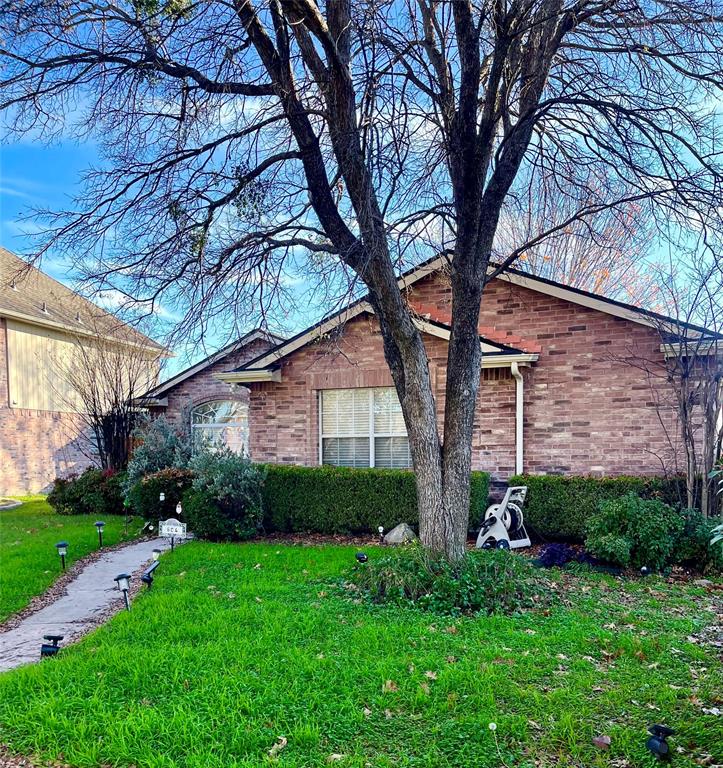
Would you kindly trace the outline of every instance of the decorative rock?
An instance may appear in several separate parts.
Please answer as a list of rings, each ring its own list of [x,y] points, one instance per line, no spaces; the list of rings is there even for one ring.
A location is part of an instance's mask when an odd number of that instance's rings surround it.
[[[706,579],[697,579],[693,581],[694,585],[702,587],[706,587],[706,588],[713,585],[713,581]]]
[[[416,539],[416,535],[409,525],[405,523],[401,523],[386,534],[383,539],[383,543],[389,545],[398,545],[408,543]]]

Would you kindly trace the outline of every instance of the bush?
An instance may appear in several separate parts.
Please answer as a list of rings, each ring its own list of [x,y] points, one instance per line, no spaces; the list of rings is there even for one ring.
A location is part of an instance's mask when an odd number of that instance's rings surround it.
[[[89,468],[79,475],[72,475],[65,478],[56,478],[47,500],[56,512],[61,515],[78,514],[94,515],[98,518],[124,513],[122,488],[125,475],[109,470],[102,470],[95,468]]]
[[[176,506],[183,496],[186,490],[190,488],[193,476],[189,470],[170,468],[166,468],[143,477],[131,488],[126,497],[127,502],[134,512],[147,520],[156,519],[166,519],[170,517],[176,517]],[[165,493],[165,502],[160,502],[160,493]]]
[[[713,532],[720,521],[706,518],[700,511],[693,509],[687,509],[683,511],[684,526],[676,544],[674,555],[674,562],[703,572],[713,571],[717,572],[723,570],[723,548],[713,543]]]
[[[589,519],[586,548],[596,557],[622,567],[632,566],[638,568],[645,566],[652,569],[661,569],[673,561],[675,547],[684,526],[683,516],[671,507],[658,500],[643,499],[630,492],[622,498],[602,502],[598,512]]]
[[[264,526],[267,531],[333,533],[375,533],[380,525],[387,530],[403,522],[413,526],[419,524],[414,474],[407,470],[375,469],[353,469],[329,466],[305,467],[290,465],[267,465],[263,492]],[[473,471],[471,489],[471,517],[476,524],[486,507],[488,496],[488,474]]]
[[[191,446],[190,439],[177,429],[162,415],[146,423],[134,431],[135,446],[128,464],[125,490],[128,495],[142,478],[168,468],[186,469],[191,457]]]
[[[402,604],[411,603],[421,608],[447,614],[500,613],[509,614],[550,601],[549,591],[527,558],[502,550],[481,550],[467,553],[459,562],[452,563],[443,556],[430,553],[417,542],[392,551],[381,558],[357,565],[351,577],[352,584],[366,592],[374,602]]]
[[[528,491],[524,511],[526,525],[531,534],[539,538],[580,542],[584,540],[587,522],[597,512],[599,503],[633,493],[645,499],[656,499],[674,506],[680,506],[685,496],[685,481],[681,478],[643,477],[611,477],[605,478],[581,476],[535,475],[521,475],[510,478],[509,485],[527,485]]]
[[[190,469],[193,474],[192,489],[184,495],[184,515],[191,531],[198,537],[216,541],[244,540],[252,537],[257,533],[262,517],[261,489],[265,474],[264,470],[254,465],[246,458],[228,449],[209,451],[202,451],[191,460]]]

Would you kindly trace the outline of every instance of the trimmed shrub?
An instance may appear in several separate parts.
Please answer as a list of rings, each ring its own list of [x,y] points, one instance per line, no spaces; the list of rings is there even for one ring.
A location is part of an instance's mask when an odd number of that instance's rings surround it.
[[[524,512],[526,525],[529,531],[538,538],[580,542],[584,540],[587,522],[597,511],[600,503],[633,493],[645,499],[656,499],[673,506],[680,506],[685,496],[685,482],[683,478],[642,477],[601,477],[545,475],[521,475],[510,478],[509,485],[527,485],[528,489]]]
[[[189,470],[170,468],[166,468],[143,477],[131,488],[126,497],[127,502],[134,512],[147,520],[156,519],[165,519],[176,516],[176,504],[181,501],[185,491],[191,487],[193,475]],[[165,493],[165,502],[160,502],[160,493]]]
[[[47,498],[48,502],[58,514],[64,515],[77,514],[89,514],[100,518],[124,513],[122,486],[124,481],[124,473],[117,473],[112,470],[102,470],[95,468],[89,468],[79,475],[72,475],[65,478],[56,478],[52,489]]]
[[[127,494],[145,477],[169,468],[183,469],[187,467],[191,457],[191,444],[188,438],[167,420],[165,416],[161,415],[137,428],[134,432],[135,446],[128,464],[125,490]]]
[[[246,458],[228,449],[203,451],[193,457],[189,468],[193,474],[192,489],[184,495],[184,516],[191,530],[197,537],[217,541],[235,541],[248,539],[256,535],[261,523],[262,515],[261,489],[265,474],[264,470],[253,464]]]
[[[526,558],[504,550],[480,550],[467,553],[460,561],[452,563],[443,556],[430,553],[417,542],[394,550],[382,557],[356,566],[350,579],[354,587],[367,593],[374,602],[401,604],[410,603],[421,608],[445,614],[500,613],[509,614],[550,602],[549,591],[538,573]]]
[[[645,566],[656,570],[661,569],[673,561],[676,543],[684,527],[684,517],[671,507],[658,500],[643,499],[630,492],[622,498],[602,502],[597,513],[588,520],[586,546],[591,554],[605,561],[624,567],[632,566],[638,568]]]
[[[700,511],[693,509],[683,510],[684,526],[681,534],[678,538],[674,553],[674,562],[704,572],[718,572],[723,570],[723,548],[713,542],[715,526],[720,523],[720,518],[708,519]]]
[[[407,470],[377,469],[353,469],[329,466],[307,467],[292,465],[266,465],[266,478],[263,488],[264,527],[267,531],[332,533],[375,533],[381,524],[386,531],[402,522],[414,526],[418,524],[417,500],[414,474]],[[488,474],[473,471],[471,489],[471,517],[475,524],[485,510],[488,497]]]

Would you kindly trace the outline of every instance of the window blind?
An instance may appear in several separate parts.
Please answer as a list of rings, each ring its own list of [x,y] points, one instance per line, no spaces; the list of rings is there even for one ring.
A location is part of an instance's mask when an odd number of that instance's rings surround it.
[[[394,388],[360,388],[340,390],[326,390],[320,393],[321,439],[321,463],[338,466],[363,467],[411,468],[411,456],[401,406]]]

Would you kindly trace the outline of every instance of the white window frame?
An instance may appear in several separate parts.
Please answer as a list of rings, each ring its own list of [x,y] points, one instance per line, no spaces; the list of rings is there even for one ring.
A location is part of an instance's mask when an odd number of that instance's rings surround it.
[[[375,439],[387,437],[391,438],[400,437],[409,438],[406,428],[403,433],[395,432],[374,432],[374,392],[378,390],[390,389],[395,391],[393,387],[351,388],[333,388],[326,390],[319,390],[317,394],[318,436],[318,464],[323,466],[323,438],[369,438],[369,468],[376,468]],[[323,395],[325,391],[351,391],[352,389],[361,390],[366,390],[369,398],[368,407],[368,431],[365,435],[355,434],[343,434],[325,435],[323,429]],[[411,465],[402,469],[412,469]]]
[[[190,411],[191,443],[191,451],[195,454],[197,445],[196,432],[206,430],[216,433],[220,433],[229,428],[240,428],[241,422],[228,421],[226,422],[208,422],[194,423],[194,416],[196,409],[212,403],[232,403],[246,408],[246,423],[245,428],[246,440],[246,444],[242,444],[241,454],[250,458],[249,446],[250,438],[250,428],[249,421],[250,409],[248,405],[231,399],[219,398],[205,401],[192,406]]]

